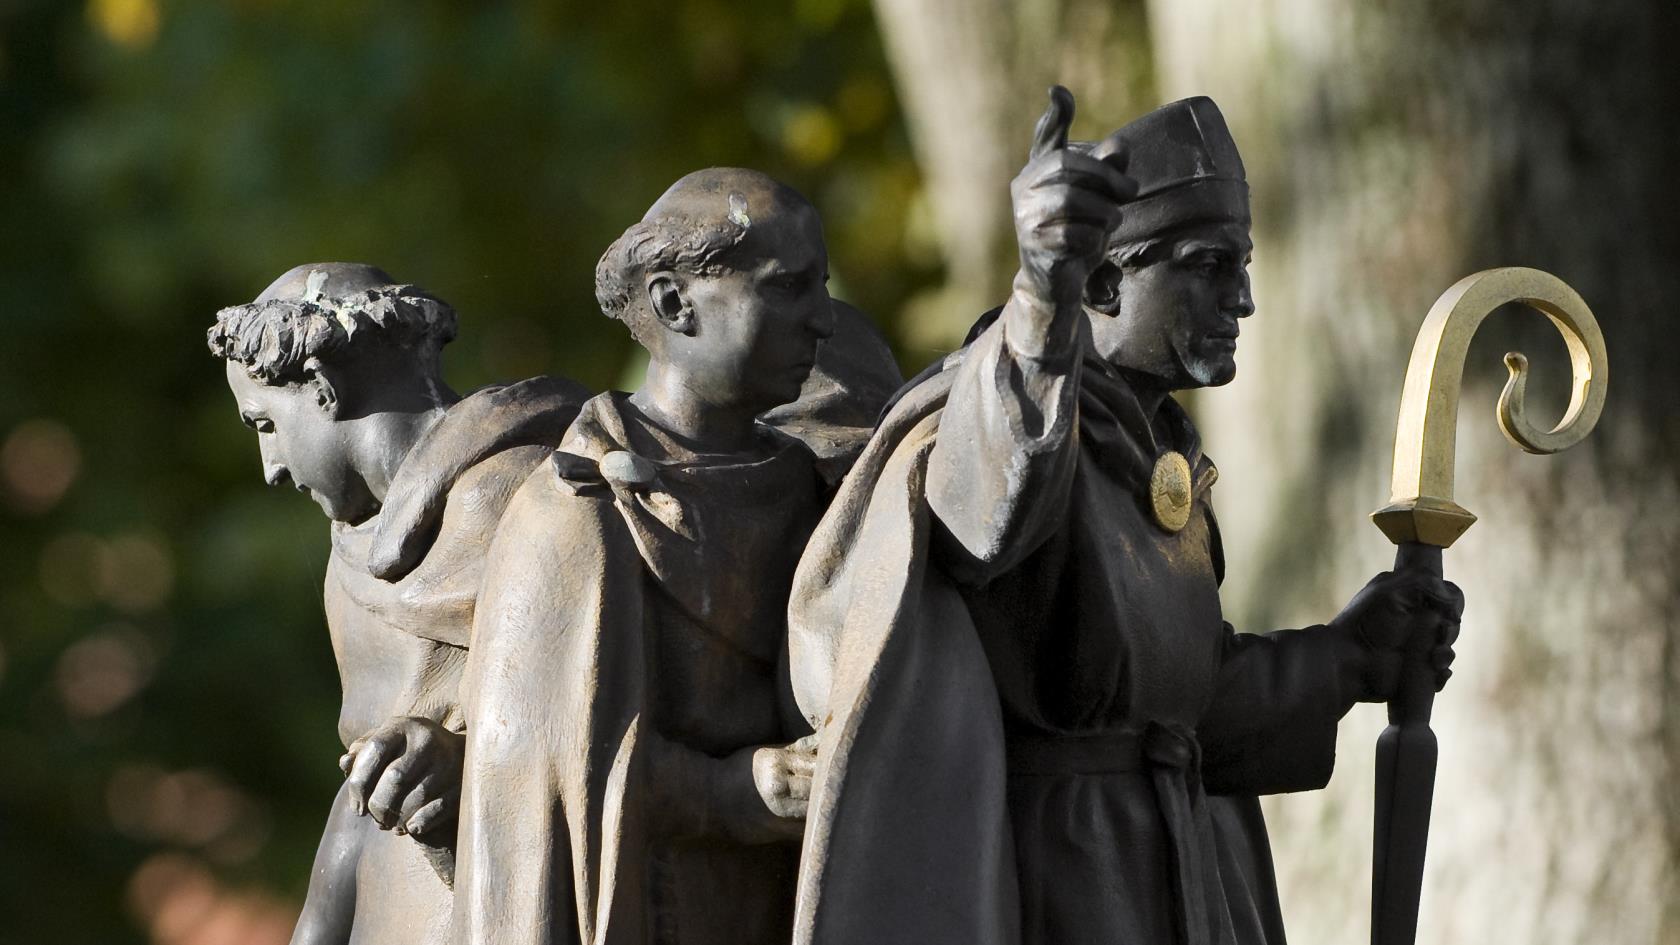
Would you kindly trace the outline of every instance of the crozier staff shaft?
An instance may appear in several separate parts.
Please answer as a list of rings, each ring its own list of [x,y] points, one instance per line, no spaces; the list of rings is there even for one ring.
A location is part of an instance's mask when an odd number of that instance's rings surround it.
[[[1472,336],[1485,318],[1504,303],[1521,302],[1544,313],[1564,336],[1572,366],[1572,399],[1562,420],[1548,431],[1530,422],[1523,407],[1528,369],[1526,357],[1513,351],[1504,357],[1510,376],[1498,401],[1497,419],[1506,437],[1527,453],[1554,453],[1580,442],[1597,422],[1605,400],[1608,360],[1602,334],[1589,308],[1576,292],[1553,275],[1529,268],[1499,268],[1464,277],[1439,298],[1427,316],[1414,345],[1404,384],[1396,436],[1390,504],[1372,514],[1375,524],[1398,546],[1395,567],[1442,573],[1442,554],[1477,518],[1453,500],[1456,417],[1465,359]],[[1377,744],[1372,922],[1372,945],[1414,945],[1438,745],[1429,724],[1435,679],[1421,649],[1403,670],[1398,689],[1388,707],[1389,721]]]

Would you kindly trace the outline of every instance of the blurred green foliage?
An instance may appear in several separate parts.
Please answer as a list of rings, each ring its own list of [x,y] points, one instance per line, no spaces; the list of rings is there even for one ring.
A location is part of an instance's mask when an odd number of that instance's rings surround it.
[[[312,502],[262,487],[254,441],[238,421],[202,335],[216,308],[250,299],[281,271],[310,260],[370,261],[451,301],[462,314],[462,337],[445,355],[457,388],[539,373],[562,372],[598,389],[635,377],[630,338],[595,309],[591,284],[597,255],[679,175],[704,165],[737,164],[764,169],[811,196],[827,222],[837,293],[881,317],[937,276],[904,241],[920,188],[869,9],[865,0],[675,0],[665,3],[275,3],[262,0],[108,0],[74,3],[0,2],[0,810],[0,943],[147,941],[174,936],[158,903],[181,875],[208,877],[219,891],[257,891],[281,913],[300,902],[315,842],[337,784],[337,682],[318,597],[327,552],[326,523]]]

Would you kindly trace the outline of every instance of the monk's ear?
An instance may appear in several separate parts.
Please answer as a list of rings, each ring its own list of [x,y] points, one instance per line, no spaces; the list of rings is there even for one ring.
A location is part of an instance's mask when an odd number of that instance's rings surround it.
[[[337,388],[329,376],[329,372],[317,358],[310,357],[303,363],[304,387],[313,394],[318,406],[334,420],[338,420],[342,403]]]
[[[1087,280],[1084,291],[1085,304],[1094,310],[1111,317],[1118,315],[1120,304],[1120,292],[1122,277],[1121,267],[1110,259],[1106,259],[1092,271]]]
[[[656,319],[671,331],[692,336],[696,330],[696,319],[692,304],[688,298],[681,277],[673,273],[661,272],[649,277],[646,284],[646,295],[649,308]]]

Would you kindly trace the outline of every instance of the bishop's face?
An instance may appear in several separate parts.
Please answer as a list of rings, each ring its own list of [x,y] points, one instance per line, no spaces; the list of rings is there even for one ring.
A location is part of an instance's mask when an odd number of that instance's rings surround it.
[[[1247,224],[1205,224],[1184,230],[1171,238],[1170,244],[1143,265],[1125,269],[1119,285],[1118,313],[1113,317],[1092,318],[1093,337],[1098,353],[1115,366],[1156,378],[1169,391],[1227,384],[1234,378],[1239,321],[1254,312],[1247,267],[1253,249]]]
[[[229,360],[226,366],[227,380],[243,422],[257,433],[264,478],[271,485],[289,484],[315,500],[331,520],[357,524],[378,511],[378,501],[352,463],[350,439],[346,425],[335,421],[331,407],[322,405],[312,384],[271,385],[253,378],[243,366]]]
[[[754,223],[750,232],[734,253],[730,270],[713,275],[685,276],[684,295],[693,307],[697,331],[680,341],[686,373],[697,392],[711,402],[745,406],[757,414],[796,399],[813,366],[818,343],[832,333],[833,310],[826,286],[828,275],[826,250],[817,216],[808,206],[784,206]]]

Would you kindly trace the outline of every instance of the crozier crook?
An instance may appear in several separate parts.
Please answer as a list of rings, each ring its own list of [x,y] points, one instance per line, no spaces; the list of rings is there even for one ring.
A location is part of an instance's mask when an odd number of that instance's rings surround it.
[[[1546,314],[1563,335],[1570,356],[1573,379],[1570,404],[1562,420],[1550,432],[1539,429],[1528,419],[1523,405],[1528,370],[1527,357],[1513,351],[1504,357],[1510,376],[1498,401],[1497,420],[1506,437],[1525,451],[1538,454],[1556,453],[1582,440],[1596,424],[1606,396],[1607,358],[1602,333],[1589,308],[1577,293],[1557,277],[1535,269],[1513,267],[1488,270],[1465,277],[1444,293],[1431,308],[1418,334],[1408,366],[1397,425],[1390,504],[1372,515],[1376,524],[1394,543],[1417,542],[1441,548],[1449,547],[1476,519],[1453,501],[1456,418],[1465,361],[1471,339],[1486,317],[1505,303],[1521,302]]]
[[[1556,453],[1582,440],[1596,424],[1604,404],[1608,371],[1605,346],[1599,326],[1582,298],[1558,277],[1530,268],[1489,269],[1462,279],[1440,297],[1429,312],[1415,342],[1404,383],[1396,435],[1390,503],[1371,515],[1376,525],[1398,546],[1395,566],[1441,571],[1441,550],[1451,545],[1477,518],[1453,500],[1456,418],[1465,361],[1472,336],[1488,315],[1506,303],[1519,302],[1544,312],[1563,335],[1571,359],[1572,395],[1563,419],[1548,432],[1530,422],[1523,407],[1528,368],[1526,357],[1515,351],[1504,356],[1510,375],[1498,402],[1497,421],[1508,439],[1529,453]],[[1434,693],[1434,675],[1420,657],[1405,668],[1377,748],[1376,806],[1373,869],[1372,942],[1376,945],[1412,945],[1415,936],[1437,752],[1435,736],[1428,726]]]

